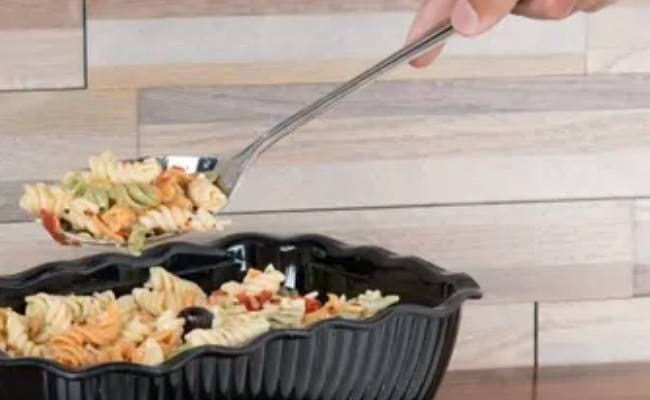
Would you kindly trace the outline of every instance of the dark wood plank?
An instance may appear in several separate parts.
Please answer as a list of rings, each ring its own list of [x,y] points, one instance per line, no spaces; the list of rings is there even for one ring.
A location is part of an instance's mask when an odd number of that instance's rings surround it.
[[[3,0],[0,3],[0,31],[7,30],[53,29],[67,28],[70,29],[82,29],[83,10],[84,4],[82,0]]]

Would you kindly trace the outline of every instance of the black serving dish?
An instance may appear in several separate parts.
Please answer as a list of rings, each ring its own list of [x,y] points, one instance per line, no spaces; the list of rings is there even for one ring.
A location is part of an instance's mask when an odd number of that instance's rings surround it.
[[[81,370],[70,370],[46,359],[0,359],[0,399],[41,400],[81,400],[292,399],[432,399],[445,372],[455,344],[463,300],[481,298],[479,286],[467,275],[449,273],[419,258],[398,256],[379,247],[351,247],[326,237],[314,235],[284,238],[253,234],[240,234],[219,240],[209,245],[171,243],[152,248],[139,257],[116,254],[106,254],[70,261],[49,263],[15,275],[0,277],[0,305],[22,309],[24,296],[38,292],[87,294],[99,290],[112,289],[120,295],[148,279],[148,267],[159,265],[184,278],[195,281],[208,291],[231,279],[242,279],[248,267],[262,267],[271,262],[288,276],[286,286],[304,292],[316,290],[354,296],[368,289],[379,289],[388,294],[399,294],[402,302],[365,321],[328,320],[303,330],[278,330],[267,333],[243,348],[204,347],[188,351],[158,367],[119,363],[100,365]]]

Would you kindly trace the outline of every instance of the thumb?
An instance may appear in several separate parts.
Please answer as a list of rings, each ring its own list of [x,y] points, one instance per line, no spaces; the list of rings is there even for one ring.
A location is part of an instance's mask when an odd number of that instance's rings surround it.
[[[509,15],[518,2],[517,0],[458,0],[452,12],[452,23],[457,31],[466,36],[475,36],[484,33],[495,25],[508,15]]]

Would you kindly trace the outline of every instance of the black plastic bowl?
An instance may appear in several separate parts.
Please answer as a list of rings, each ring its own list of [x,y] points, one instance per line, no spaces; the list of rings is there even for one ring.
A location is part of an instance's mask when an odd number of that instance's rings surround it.
[[[432,399],[446,369],[453,350],[459,324],[461,303],[468,298],[479,299],[481,295],[478,285],[466,274],[451,274],[419,258],[401,257],[378,247],[351,247],[326,237],[313,235],[287,238],[279,238],[256,234],[242,234],[224,238],[210,245],[171,243],[152,248],[139,258],[116,254],[104,254],[74,261],[50,263],[12,276],[0,277],[0,305],[24,309],[23,297],[37,292],[86,294],[109,288],[122,295],[147,281],[149,267],[159,265],[184,278],[195,281],[208,291],[231,279],[242,279],[248,267],[264,267],[271,262],[288,276],[286,286],[304,292],[315,290],[355,296],[367,289],[378,289],[387,294],[399,294],[401,302],[366,321],[328,320],[306,329],[270,331],[243,348],[203,347],[188,351],[156,368],[118,362],[72,371],[46,359],[0,359],[0,399],[41,400],[79,400],[292,399]]]

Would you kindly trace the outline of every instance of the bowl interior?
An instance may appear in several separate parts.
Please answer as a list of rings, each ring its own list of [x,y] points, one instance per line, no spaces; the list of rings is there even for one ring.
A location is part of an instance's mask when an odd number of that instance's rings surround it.
[[[429,306],[435,306],[445,301],[454,291],[454,285],[439,269],[415,259],[387,257],[388,253],[372,248],[361,248],[350,251],[338,251],[316,240],[307,239],[281,243],[254,237],[244,237],[223,241],[220,246],[198,246],[187,244],[169,244],[153,249],[140,258],[136,258],[113,254],[93,257],[72,263],[55,263],[12,277],[0,278],[0,305],[24,310],[24,296],[41,292],[56,294],[90,294],[97,291],[112,290],[118,295],[129,293],[132,288],[142,285],[148,278],[148,268],[158,265],[181,277],[198,283],[208,293],[229,280],[242,280],[248,268],[264,268],[270,263],[286,274],[285,287],[304,293],[318,291],[324,301],[328,292],[353,297],[369,289],[380,290],[385,294],[398,294],[401,298],[401,302]]]

